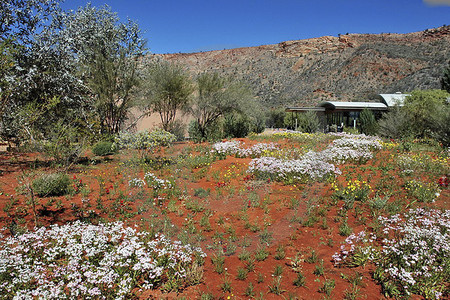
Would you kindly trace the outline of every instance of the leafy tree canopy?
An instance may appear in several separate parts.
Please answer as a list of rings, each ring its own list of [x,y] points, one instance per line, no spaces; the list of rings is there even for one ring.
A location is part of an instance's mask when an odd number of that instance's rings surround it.
[[[177,112],[181,111],[186,111],[190,102],[190,98],[194,90],[193,84],[188,72],[181,66],[169,62],[161,61],[157,61],[147,66],[145,82],[142,88],[143,98],[141,106],[145,111],[159,113],[163,129],[170,132],[171,126],[175,120]]]

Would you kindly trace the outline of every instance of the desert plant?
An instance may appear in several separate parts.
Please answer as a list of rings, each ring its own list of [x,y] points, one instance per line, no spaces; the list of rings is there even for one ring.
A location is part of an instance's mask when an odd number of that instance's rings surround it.
[[[274,257],[276,260],[280,260],[284,259],[286,254],[285,253],[285,246],[281,244],[277,247],[276,252]]]
[[[137,133],[121,132],[116,136],[114,142],[113,149],[137,149],[140,153],[141,158],[143,158],[147,152],[154,150],[157,146],[168,146],[172,144],[176,139],[174,135],[168,132],[161,129],[155,129],[151,131],[142,131]]]
[[[280,265],[276,265],[272,274],[274,277],[281,276],[283,272],[283,267]]]
[[[112,146],[113,146],[113,143],[109,141],[101,141],[94,144],[94,146],[92,148],[92,153],[97,156],[104,156],[109,155],[114,153]]]
[[[282,280],[282,276],[277,276],[273,278],[273,280],[272,285],[270,285],[268,286],[269,290],[269,292],[273,293],[276,295],[281,295],[286,290],[282,289],[281,284]]]
[[[143,90],[145,101],[142,101],[141,106],[147,113],[155,112],[159,114],[161,120],[161,124],[163,129],[170,132],[174,125],[176,114],[181,110],[186,110],[190,101],[190,97],[194,89],[188,72],[183,66],[162,60],[153,60],[154,62],[148,65],[146,71],[145,82]]]
[[[306,277],[301,273],[303,272],[299,272],[298,271],[297,276],[293,283],[295,286],[300,287],[305,286],[306,281]]]
[[[258,247],[254,255],[256,260],[259,261],[264,261],[269,255],[269,251],[264,247]]]
[[[361,124],[361,132],[367,135],[374,135],[377,133],[378,129],[378,125],[375,119],[373,112],[366,108],[364,109],[363,109],[359,116]]]
[[[226,293],[226,292],[230,292],[232,291],[231,282],[227,275],[226,273],[223,279],[221,284],[220,285],[221,290]]]
[[[204,129],[204,133],[201,132],[199,124],[197,120],[193,120],[189,123],[188,127],[189,139],[197,143],[206,141],[213,142],[219,140],[223,137],[223,119],[217,119],[214,121]]]
[[[305,262],[312,264],[312,263],[316,263],[318,259],[318,258],[317,254],[315,250],[312,250],[310,256],[308,256],[305,260]]]
[[[186,134],[186,124],[179,120],[176,120],[170,123],[167,131],[171,133],[176,136],[176,141],[181,141],[185,140]]]
[[[222,274],[225,270],[224,265],[225,261],[225,257],[219,253],[220,254],[217,254],[212,257],[211,256],[211,260],[214,266],[215,271],[219,274]]]
[[[297,122],[297,127],[296,129],[301,132],[310,133],[314,133],[318,131],[319,131],[320,126],[320,122],[318,117],[316,113],[315,112],[307,111],[309,112],[299,114],[294,116],[292,113],[286,115],[287,119],[285,117],[285,126],[292,126],[293,123],[295,127],[296,120]]]
[[[191,107],[191,113],[195,119],[196,130],[200,139],[207,139],[208,137],[207,131],[214,127],[216,121],[221,117],[229,113],[242,110],[246,103],[246,101],[252,101],[252,97],[250,89],[245,85],[230,78],[224,78],[218,75],[218,73],[205,73],[200,74],[197,78],[198,96],[194,99],[194,103]]]
[[[71,181],[68,175],[63,173],[52,173],[48,174],[44,174],[32,181],[32,186],[34,193],[41,197],[54,196],[59,196],[67,194],[69,192]]]
[[[319,276],[323,276],[324,274],[324,267],[323,263],[324,263],[323,259],[321,259],[319,265],[316,265],[314,270],[313,273],[315,275]]]
[[[339,227],[339,234],[342,236],[348,236],[352,233],[352,229],[349,225],[347,219],[348,218],[344,218],[344,219]]]
[[[86,137],[81,134],[79,129],[69,124],[65,124],[61,121],[53,126],[47,138],[38,142],[40,151],[47,157],[53,159],[53,162],[60,164],[68,168],[74,163],[77,162],[85,147]]]
[[[251,282],[250,282],[246,289],[244,294],[249,297],[253,297],[255,295],[253,283]]]
[[[378,122],[379,134],[382,136],[395,139],[404,137],[409,135],[408,130],[408,119],[406,114],[401,108],[396,106],[392,108],[389,112],[385,113],[382,117]]]
[[[245,280],[247,279],[248,271],[247,269],[243,268],[238,268],[236,278],[239,280]]]
[[[325,293],[327,296],[331,296],[331,294],[335,287],[335,280],[333,279],[326,279],[322,286],[319,288],[319,292],[321,293]]]
[[[225,138],[242,138],[247,136],[249,132],[251,127],[251,123],[249,119],[246,115],[236,113],[227,114],[224,118],[223,127],[223,134]]]

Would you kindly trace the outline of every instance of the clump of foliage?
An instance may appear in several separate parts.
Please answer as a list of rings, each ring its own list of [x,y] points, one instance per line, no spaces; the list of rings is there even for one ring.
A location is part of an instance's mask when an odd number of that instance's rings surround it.
[[[112,146],[113,146],[113,143],[109,141],[101,141],[97,143],[92,147],[92,153],[97,156],[104,156],[109,155],[114,153]]]
[[[60,226],[54,225],[49,228],[41,227],[35,231],[8,238],[0,243],[0,259],[3,263],[0,272],[0,294],[7,298],[22,297],[33,298],[36,294],[46,299],[67,298],[134,298],[136,288],[152,289],[161,286],[167,290],[178,290],[195,283],[193,273],[202,273],[202,269],[195,257],[207,256],[198,248],[171,241],[162,235],[153,236],[147,232],[139,232],[134,228],[126,227],[120,222],[96,225],[76,222]]]
[[[308,112],[296,114],[292,113],[286,113],[284,120],[284,127],[291,129],[295,129],[298,131],[308,133],[314,133],[319,131],[320,127],[320,122],[316,112],[308,111]]]
[[[285,121],[286,113],[284,109],[282,108],[278,108],[280,109],[272,109],[267,112],[266,122],[266,126],[270,128],[283,128],[285,125]]]
[[[41,197],[52,196],[59,196],[67,194],[69,192],[70,188],[71,181],[68,175],[63,173],[51,173],[49,174],[44,174],[37,178],[32,182],[32,186],[34,193]]]
[[[442,90],[417,90],[412,92],[410,96],[406,97],[403,107],[398,107],[387,113],[383,117],[379,122],[380,130],[380,134],[387,137],[394,138],[401,138],[405,137],[416,138],[434,138],[439,141],[445,146],[450,145],[450,130],[448,125],[450,112],[450,108],[447,100],[450,94]]]
[[[43,139],[38,142],[38,149],[46,156],[54,160],[54,162],[62,165],[68,167],[73,163],[77,162],[85,147],[86,139],[80,132],[79,128],[69,125],[64,125],[63,122],[59,122],[53,125],[53,129],[47,134],[47,139]]]
[[[123,132],[118,134],[115,138],[114,141],[113,149],[135,149],[140,151],[142,156],[147,152],[159,146],[168,146],[172,144],[176,140],[176,136],[162,129],[156,129],[152,131],[143,131],[136,133]]]
[[[446,90],[449,94],[450,92],[450,63],[449,61],[449,65],[445,70],[443,76],[441,79],[441,86],[442,90]]]
[[[213,142],[219,140],[223,137],[222,119],[218,119],[213,122],[206,128],[204,132],[202,132],[199,124],[197,120],[192,120],[189,124],[188,128],[189,138],[194,142],[198,143],[206,141]]]
[[[364,109],[363,109],[359,116],[361,124],[361,132],[367,135],[375,135],[378,131],[378,125],[375,119],[373,112],[366,108]]]
[[[247,136],[250,130],[251,126],[250,121],[248,117],[242,114],[232,113],[234,114],[229,114],[225,116],[223,124],[223,131],[224,137],[229,138],[242,138]]]

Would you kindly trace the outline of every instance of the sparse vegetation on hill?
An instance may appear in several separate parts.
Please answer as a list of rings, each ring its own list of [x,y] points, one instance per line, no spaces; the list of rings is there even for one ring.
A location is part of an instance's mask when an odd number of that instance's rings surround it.
[[[439,89],[443,70],[448,62],[450,43],[450,25],[409,34],[348,34],[337,37],[324,37],[312,39],[285,42],[273,45],[196,53],[155,55],[186,66],[193,72],[214,71],[224,75],[229,75],[249,83],[260,101],[268,107],[296,105],[313,105],[322,100],[367,100],[380,93],[408,92],[417,89]]]

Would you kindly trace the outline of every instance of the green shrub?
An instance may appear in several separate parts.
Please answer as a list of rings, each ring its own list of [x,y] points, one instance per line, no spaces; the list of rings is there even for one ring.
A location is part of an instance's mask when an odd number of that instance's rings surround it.
[[[266,128],[265,124],[266,122],[265,115],[261,112],[262,113],[254,117],[253,122],[252,120],[251,125],[250,132],[252,132],[258,134],[264,132],[265,128]]]
[[[185,140],[186,126],[183,122],[179,120],[176,120],[169,124],[169,126],[168,131],[176,137],[176,141],[181,141]]]
[[[396,107],[392,108],[389,112],[383,114],[382,119],[378,120],[378,124],[379,134],[385,137],[398,139],[399,138],[403,138],[410,135],[408,128],[408,117],[404,111],[400,107]]]
[[[247,116],[240,114],[234,113],[225,116],[223,126],[224,137],[229,138],[242,138],[247,136],[250,130],[251,122]]]
[[[273,109],[267,112],[266,125],[267,127],[278,128],[283,128],[284,126],[284,121],[286,114],[285,109],[284,108],[280,108],[276,109]]]
[[[64,195],[69,192],[70,185],[71,181],[67,174],[59,173],[52,173],[50,174],[45,174],[36,179],[32,182],[32,186],[34,193],[41,197],[52,196],[59,196]]]
[[[113,150],[126,149],[138,149],[141,159],[143,159],[147,153],[151,153],[156,148],[161,146],[164,147],[169,146],[176,140],[176,136],[171,133],[166,131],[162,129],[155,129],[149,132],[148,130],[135,133],[123,132],[120,133],[115,137],[113,147],[112,145]]]
[[[97,156],[104,156],[109,155],[114,153],[113,148],[112,150],[113,143],[108,141],[101,141],[97,143],[92,147],[92,153]]]
[[[378,130],[378,125],[375,119],[373,112],[366,108],[364,108],[360,114],[361,130],[361,132],[367,135],[376,135],[376,134]]]
[[[77,161],[82,153],[85,146],[86,138],[83,138],[78,128],[63,125],[61,121],[54,125],[52,130],[46,138],[38,142],[40,150],[46,157],[53,159],[53,162],[64,166],[68,166]]]
[[[197,120],[192,120],[189,124],[188,131],[190,139],[195,142],[198,143],[206,141],[213,142],[219,140],[223,137],[223,127],[222,120],[217,120],[207,125],[204,133],[202,133],[199,125]]]

